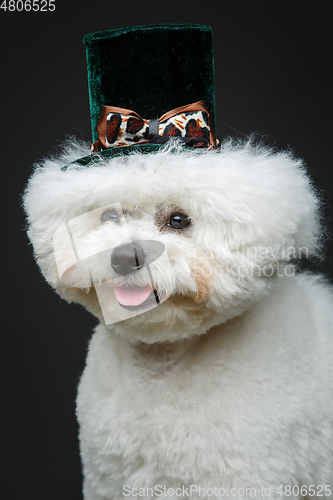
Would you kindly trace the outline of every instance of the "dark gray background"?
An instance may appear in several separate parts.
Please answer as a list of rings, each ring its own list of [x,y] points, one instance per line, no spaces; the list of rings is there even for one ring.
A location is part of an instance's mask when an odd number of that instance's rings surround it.
[[[58,146],[67,134],[74,134],[89,141],[91,136],[83,35],[94,31],[137,25],[168,22],[210,24],[214,33],[216,84],[217,137],[260,132],[268,144],[281,148],[290,148],[307,163],[314,181],[325,197],[327,224],[331,226],[330,196],[332,192],[331,128],[331,35],[329,3],[324,1],[240,2],[134,2],[55,0],[56,9],[54,13],[12,12],[0,10],[1,116],[2,221],[4,225],[2,266],[5,270],[3,283],[2,374],[2,461],[1,498],[8,500],[81,500],[81,477],[75,414],[76,387],[84,365],[87,345],[95,320],[79,306],[66,304],[57,297],[43,280],[34,261],[24,230],[24,218],[20,205],[20,195],[31,172],[32,164]],[[319,269],[332,275],[332,262],[329,258]],[[332,257],[332,246],[328,246],[327,253]]]

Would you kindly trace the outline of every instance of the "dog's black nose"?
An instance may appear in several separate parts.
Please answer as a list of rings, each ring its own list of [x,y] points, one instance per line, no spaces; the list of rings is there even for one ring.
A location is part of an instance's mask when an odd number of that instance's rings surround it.
[[[116,247],[112,252],[111,257],[111,265],[113,269],[117,274],[122,275],[126,275],[137,271],[143,267],[145,263],[145,255],[142,249],[138,243],[134,242],[134,243],[127,244]]]

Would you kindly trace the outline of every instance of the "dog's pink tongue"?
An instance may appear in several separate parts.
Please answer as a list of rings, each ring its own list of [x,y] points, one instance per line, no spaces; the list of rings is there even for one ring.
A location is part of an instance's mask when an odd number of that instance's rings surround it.
[[[136,306],[142,304],[149,296],[153,290],[151,286],[148,285],[144,287],[134,286],[115,286],[114,289],[116,298],[119,303],[126,306]]]

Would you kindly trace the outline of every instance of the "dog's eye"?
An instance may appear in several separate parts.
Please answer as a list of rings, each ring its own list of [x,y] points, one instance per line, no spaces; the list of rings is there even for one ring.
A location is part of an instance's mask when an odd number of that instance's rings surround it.
[[[173,229],[180,230],[182,230],[189,226],[191,222],[189,218],[189,217],[184,214],[180,213],[175,213],[171,215],[167,225]]]
[[[119,217],[117,211],[113,209],[108,209],[104,211],[101,216],[101,222],[103,223],[109,221],[116,222],[114,223],[119,223]]]

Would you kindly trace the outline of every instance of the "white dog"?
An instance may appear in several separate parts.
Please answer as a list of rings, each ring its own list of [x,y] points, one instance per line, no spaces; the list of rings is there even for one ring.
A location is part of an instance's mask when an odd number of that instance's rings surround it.
[[[297,258],[320,256],[322,236],[318,199],[301,162],[286,153],[278,153],[250,143],[225,142],[219,151],[185,150],[176,142],[150,154],[137,153],[106,159],[86,168],[73,164],[63,171],[64,164],[89,153],[85,145],[73,141],[59,158],[44,160],[31,178],[25,195],[30,237],[39,266],[48,282],[64,299],[80,303],[101,320],[91,340],[87,362],[79,387],[77,403],[86,500],[137,498],[235,498],[332,498],[333,468],[333,304],[331,288],[322,277],[294,271]]]

